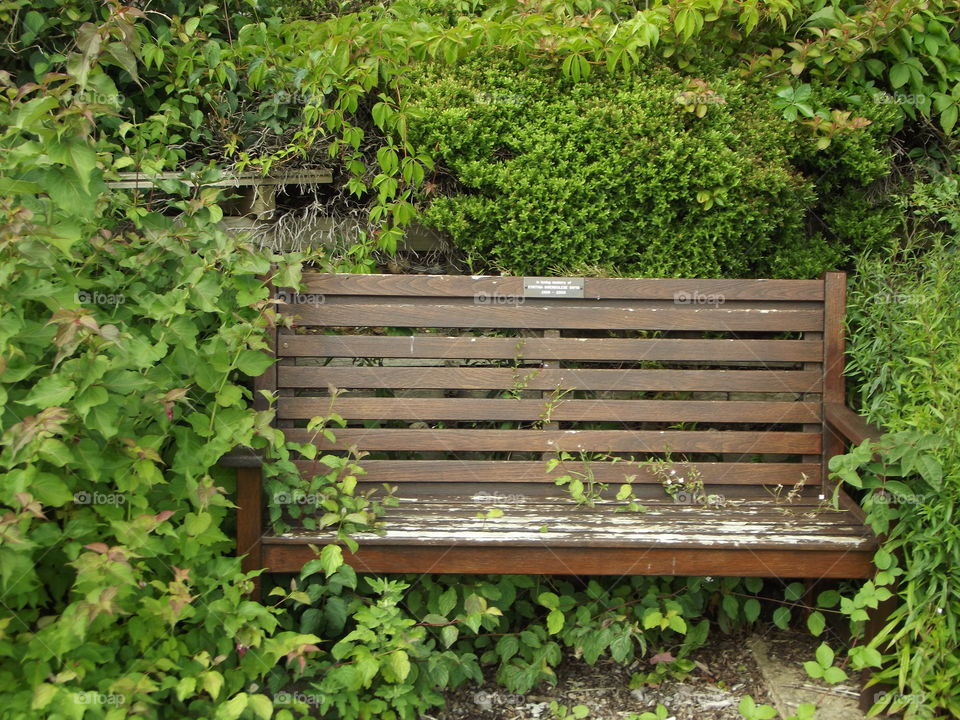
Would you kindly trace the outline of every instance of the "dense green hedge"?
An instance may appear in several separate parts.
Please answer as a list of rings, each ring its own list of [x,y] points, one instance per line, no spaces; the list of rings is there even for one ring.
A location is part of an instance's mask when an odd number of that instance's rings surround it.
[[[770,101],[771,87],[745,83],[735,71],[696,79],[651,62],[626,79],[601,73],[577,84],[563,78],[558,70],[509,62],[500,57],[481,55],[450,70],[438,66],[409,76],[408,101],[417,118],[410,131],[415,143],[431,148],[457,184],[453,193],[433,200],[423,215],[425,222],[446,233],[473,258],[475,268],[497,268],[511,273],[595,272],[665,276],[748,276],[811,277],[839,264],[849,249],[830,228],[811,234],[809,222],[824,190],[861,188],[888,170],[883,145],[893,114],[878,104],[855,107],[872,125],[836,139],[825,154],[813,151],[814,139],[798,133]],[[820,92],[819,102],[833,102],[835,93]],[[829,184],[817,176],[834,175]]]

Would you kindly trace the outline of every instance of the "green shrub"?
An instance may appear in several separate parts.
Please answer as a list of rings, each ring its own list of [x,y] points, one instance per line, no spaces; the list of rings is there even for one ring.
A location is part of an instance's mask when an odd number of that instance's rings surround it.
[[[960,208],[957,178],[950,177],[919,187],[908,208],[916,216],[908,226],[909,238],[865,254],[858,262],[851,295],[850,373],[856,381],[862,413],[891,431],[875,449],[881,453],[883,465],[873,463],[869,446],[853,453],[845,479],[869,491],[864,500],[869,519],[879,531],[891,531],[883,549],[877,555],[878,585],[900,577],[896,591],[902,600],[874,645],[885,652],[885,666],[876,679],[895,685],[898,691],[884,695],[877,707],[906,712],[907,718],[939,718],[938,711],[960,716],[957,687],[960,682],[960,643],[957,569],[960,565],[960,540],[954,518],[960,504],[960,253]]]
[[[810,277],[838,264],[846,253],[842,242],[807,239],[806,220],[819,201],[812,182],[799,169],[806,168],[819,181],[828,169],[837,181],[868,183],[885,172],[889,160],[879,147],[891,122],[889,109],[873,112],[880,121],[875,129],[838,131],[826,152],[814,150],[815,137],[790,125],[767,98],[770,90],[746,83],[734,72],[694,80],[649,62],[629,78],[597,74],[575,85],[550,68],[513,64],[500,56],[482,55],[453,69],[432,68],[411,75],[408,98],[418,119],[410,128],[416,144],[431,147],[457,183],[455,191],[433,200],[423,214],[425,222],[445,232],[480,265],[527,275],[596,267],[614,273],[653,276],[749,276]],[[837,93],[821,92],[816,102],[831,103]]]

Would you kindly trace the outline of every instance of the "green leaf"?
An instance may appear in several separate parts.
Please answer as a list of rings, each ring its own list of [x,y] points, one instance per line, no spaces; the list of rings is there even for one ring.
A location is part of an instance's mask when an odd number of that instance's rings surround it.
[[[246,708],[248,703],[248,697],[246,693],[241,692],[226,703],[220,704],[214,716],[214,720],[237,720]]]
[[[445,616],[449,616],[452,611],[457,604],[457,593],[455,587],[449,587],[439,596],[438,605],[439,614]]]
[[[446,648],[450,647],[457,641],[459,634],[459,629],[453,625],[449,625],[441,628],[440,632],[443,643]]]
[[[559,610],[555,609],[550,611],[547,617],[547,629],[550,634],[557,634],[563,627],[565,620],[563,612]]]
[[[827,667],[823,674],[823,680],[831,684],[834,684],[842,682],[847,679],[847,675],[840,667]]]
[[[237,368],[244,374],[253,377],[258,377],[270,367],[274,362],[274,358],[265,353],[249,349],[241,352],[237,361]]]
[[[204,690],[208,693],[213,700],[217,700],[224,682],[224,677],[217,671],[211,670],[202,673],[201,680]]]
[[[258,717],[262,720],[270,720],[273,715],[273,703],[266,695],[258,694],[248,696],[248,706],[254,713]]]
[[[755,598],[749,598],[744,602],[743,609],[746,620],[750,623],[756,622],[759,617],[761,610],[760,602]]]
[[[538,597],[538,603],[543,606],[551,610],[556,610],[559,606],[559,598],[554,592],[543,592]]]
[[[789,608],[781,606],[775,609],[773,613],[773,622],[778,628],[786,630],[790,624],[791,612]]]
[[[62,405],[73,396],[76,391],[76,385],[68,381],[59,373],[42,378],[19,404],[29,405],[42,409]]]
[[[495,649],[500,658],[501,662],[505,662],[515,655],[519,650],[519,641],[516,635],[511,634],[509,635],[504,635],[498,642]]]
[[[946,108],[940,115],[940,123],[946,135],[952,134],[957,124],[958,116],[960,109],[956,103]]]
[[[817,661],[821,667],[826,668],[832,666],[835,656],[834,652],[826,643],[822,643],[817,649],[815,654]]]
[[[401,682],[406,679],[410,672],[410,662],[407,653],[403,650],[397,650],[387,655],[387,665],[391,670],[397,679]]]
[[[197,681],[197,677],[183,677],[178,681],[176,688],[176,696],[178,700],[182,702],[185,698],[192,697],[195,693]]]
[[[73,169],[82,189],[85,193],[89,192],[91,177],[97,163],[96,153],[85,141],[78,137],[71,137],[64,141],[52,143],[48,149],[48,153],[52,161],[69,167]]]
[[[896,89],[906,84],[910,78],[910,70],[909,66],[903,63],[897,63],[890,69],[889,78],[892,88]]]
[[[807,626],[810,632],[815,636],[820,636],[825,628],[825,619],[822,613],[815,611],[810,613],[807,619]]]
[[[339,545],[329,544],[323,547],[320,554],[320,560],[326,576],[328,578],[335,573],[340,566],[344,563],[342,551]]]

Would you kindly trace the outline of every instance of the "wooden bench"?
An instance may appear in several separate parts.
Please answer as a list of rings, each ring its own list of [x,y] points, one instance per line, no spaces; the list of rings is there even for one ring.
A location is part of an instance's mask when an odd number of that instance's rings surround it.
[[[385,534],[359,534],[360,550],[344,557],[361,572],[611,574],[833,578],[870,578],[876,541],[857,504],[841,490],[836,508],[825,464],[846,445],[878,433],[843,405],[845,274],[828,273],[820,280],[714,280],[585,278],[581,293],[576,280],[547,283],[515,277],[306,274],[304,291],[281,308],[297,325],[273,335],[277,364],[256,382],[256,389],[277,393],[277,422],[290,440],[309,441],[306,420],[329,410],[328,386],[344,390],[332,408],[350,423],[332,442],[320,441],[322,451],[364,450],[362,486],[396,485],[400,503],[383,517]],[[300,529],[278,535],[265,530],[261,473],[255,459],[233,458],[238,470],[238,547],[246,569],[296,573],[331,536]],[[572,470],[609,486],[593,506],[578,505],[554,479]],[[632,477],[633,492],[647,512],[623,512],[615,496],[622,482]],[[669,496],[664,480],[701,477],[704,491]],[[548,460],[562,451],[574,457],[548,472]],[[304,474],[318,471],[312,461],[300,461]]]

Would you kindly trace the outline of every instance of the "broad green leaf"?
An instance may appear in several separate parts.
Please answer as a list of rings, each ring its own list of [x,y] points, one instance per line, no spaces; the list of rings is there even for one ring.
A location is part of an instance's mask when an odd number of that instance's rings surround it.
[[[65,378],[60,374],[53,374],[41,379],[19,404],[29,405],[42,409],[55,406],[61,406],[72,397],[76,391],[76,385]]]
[[[820,636],[825,628],[825,619],[822,613],[815,611],[810,613],[807,619],[807,626],[810,632],[815,636]]]

